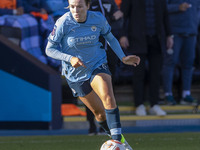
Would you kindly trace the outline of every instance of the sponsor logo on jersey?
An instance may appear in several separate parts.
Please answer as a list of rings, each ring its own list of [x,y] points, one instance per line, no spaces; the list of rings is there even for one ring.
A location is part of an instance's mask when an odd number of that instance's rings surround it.
[[[70,47],[72,47],[76,45],[74,44],[80,45],[84,44],[88,44],[92,42],[91,41],[96,39],[96,35],[92,35],[90,36],[78,37],[76,38],[72,37],[68,37],[67,42],[69,46]]]

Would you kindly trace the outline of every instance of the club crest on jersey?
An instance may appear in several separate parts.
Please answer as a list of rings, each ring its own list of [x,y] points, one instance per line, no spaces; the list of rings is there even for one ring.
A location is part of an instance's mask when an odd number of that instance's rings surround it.
[[[55,25],[51,33],[52,36],[54,36],[57,28],[57,26]]]
[[[97,27],[96,26],[92,26],[91,29],[94,33],[97,29]]]

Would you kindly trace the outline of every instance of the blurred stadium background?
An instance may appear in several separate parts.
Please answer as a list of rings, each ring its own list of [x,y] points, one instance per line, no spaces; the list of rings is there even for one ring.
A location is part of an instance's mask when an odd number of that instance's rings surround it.
[[[15,148],[21,150],[20,146],[26,138],[19,137],[18,136],[43,135],[55,135],[50,140],[49,137],[42,137],[50,142],[54,141],[58,145],[63,142],[61,135],[82,135],[86,140],[86,146],[91,139],[91,138],[87,136],[89,126],[86,120],[85,113],[85,107],[76,99],[72,97],[71,92],[65,81],[60,75],[60,73],[37,59],[19,47],[16,43],[20,38],[18,34],[15,35],[14,39],[10,40],[9,36],[14,37],[1,29],[0,42],[1,53],[0,58],[0,147],[4,149],[12,143],[16,144]],[[166,138],[177,140],[173,136],[168,134],[173,132],[185,133],[186,137],[182,142],[189,140],[191,135],[195,132],[199,132],[192,137],[195,145],[197,140],[200,141],[200,113],[198,105],[183,105],[169,106],[164,104],[163,97],[163,90],[160,91],[160,102],[161,106],[169,115],[162,117],[148,115],[144,117],[135,116],[134,113],[135,109],[133,105],[133,95],[130,82],[129,73],[126,74],[122,74],[118,73],[116,77],[114,92],[119,106],[123,128],[123,132],[127,134],[134,140],[133,144],[142,143],[137,141],[138,134],[133,135],[129,133],[149,133],[141,136],[145,139],[148,134],[150,139],[156,135],[150,134],[151,133],[164,133],[161,137],[157,136],[154,138],[157,140],[163,136],[169,136]],[[200,98],[200,71],[196,70],[194,73],[192,88],[192,94],[198,101]],[[176,97],[179,98],[180,88],[179,78],[173,83],[176,85],[173,92],[177,93]],[[78,140],[76,136],[66,136],[73,141],[72,144],[83,143],[82,139]],[[97,145],[101,144],[106,138],[103,136],[94,138],[96,139],[101,138]],[[61,149],[67,145],[63,145],[63,147],[48,147],[42,149]],[[124,69],[124,65],[119,67],[119,71]],[[30,141],[34,141],[34,137],[33,137],[29,137]],[[137,145],[137,149],[141,149],[142,146]],[[24,149],[34,149],[38,146],[31,148],[26,148]],[[197,150],[196,146],[190,150]],[[143,150],[148,149],[148,146],[143,148]],[[17,136],[20,140],[14,138]],[[190,134],[185,132],[193,132]],[[40,139],[41,137],[36,137],[35,138]],[[10,147],[10,149],[14,149],[14,147]],[[15,137],[7,137],[9,136],[15,136]],[[56,135],[60,135],[59,137],[55,136]],[[36,145],[40,146],[41,143]],[[57,143],[55,141],[58,138]],[[80,149],[76,147],[75,149]]]

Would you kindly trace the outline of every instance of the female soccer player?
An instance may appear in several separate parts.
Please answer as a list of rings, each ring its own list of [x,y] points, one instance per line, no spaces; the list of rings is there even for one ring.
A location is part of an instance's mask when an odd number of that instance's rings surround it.
[[[137,66],[140,62],[140,58],[134,55],[125,56],[117,40],[110,31],[111,29],[105,18],[101,13],[97,12],[88,11],[90,0],[69,0],[69,5],[70,11],[63,15],[56,23],[53,30],[49,36],[47,45],[46,50],[46,54],[51,57],[62,61],[62,73],[65,77],[72,91],[74,96],[78,96],[83,103],[93,112],[98,123],[105,129],[106,133],[110,135],[112,139],[117,140],[122,142],[126,148],[126,150],[133,150],[126,141],[121,133],[121,126],[119,112],[115,99],[113,92],[111,80],[111,75],[107,65],[106,53],[99,41],[99,36],[102,35],[106,40],[116,54],[123,63],[129,65]]]

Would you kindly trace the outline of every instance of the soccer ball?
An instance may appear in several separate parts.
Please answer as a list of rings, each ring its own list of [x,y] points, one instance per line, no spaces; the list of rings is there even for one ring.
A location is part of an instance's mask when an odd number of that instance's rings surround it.
[[[110,140],[106,141],[101,147],[100,150],[125,150],[125,148],[122,143],[116,140]]]

